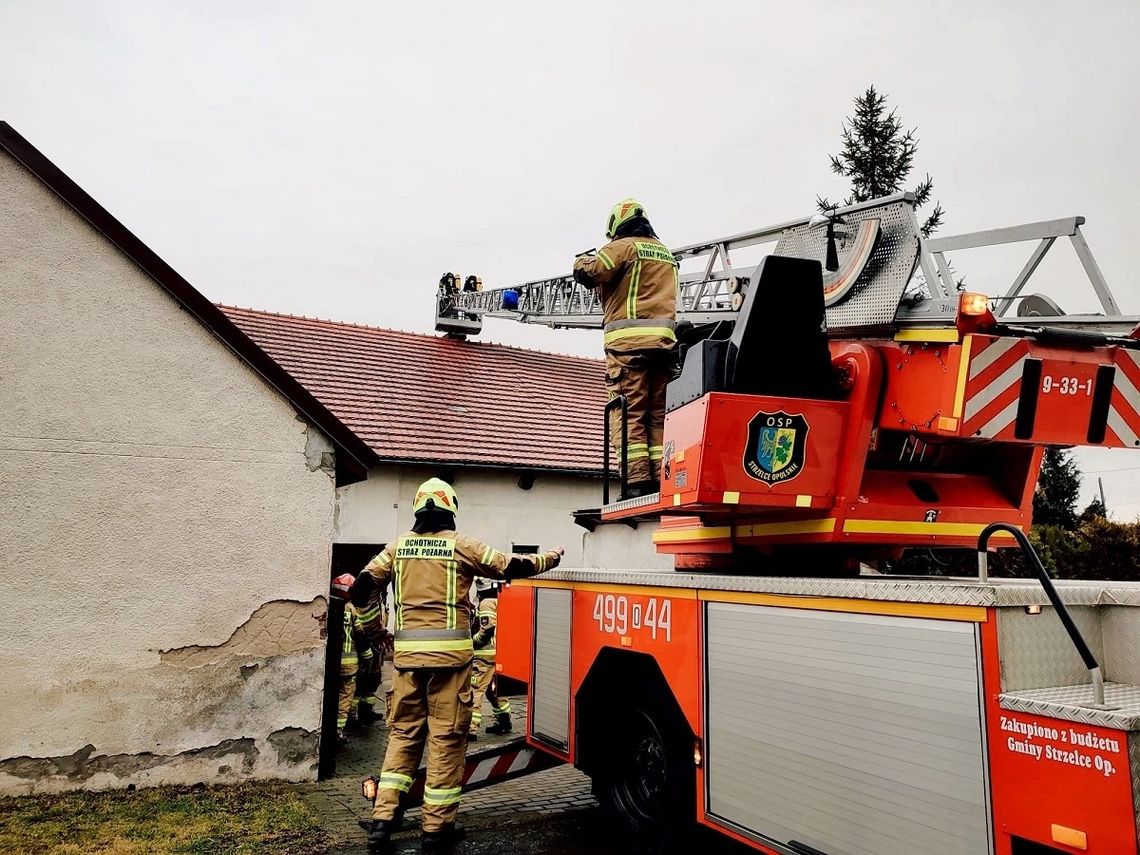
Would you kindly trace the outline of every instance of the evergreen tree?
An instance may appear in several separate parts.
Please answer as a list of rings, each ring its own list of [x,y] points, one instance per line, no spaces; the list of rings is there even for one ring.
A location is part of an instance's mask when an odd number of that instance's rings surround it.
[[[1076,528],[1078,520],[1076,508],[1080,489],[1081,476],[1078,468],[1069,451],[1050,447],[1046,449],[1033,500],[1033,525],[1055,525],[1069,530]]]
[[[855,97],[855,116],[846,118],[842,127],[842,152],[830,157],[832,172],[851,180],[851,192],[843,204],[848,205],[900,192],[912,170],[918,142],[915,128],[904,130],[896,108],[887,111],[887,97],[871,86],[861,96]],[[930,200],[934,184],[928,173],[913,189],[916,209]],[[942,223],[944,211],[938,202],[921,227],[922,235],[928,238]],[[816,198],[819,209],[825,213],[839,207],[825,198]]]
[[[1091,501],[1081,513],[1078,519],[1078,523],[1082,525],[1095,519],[1107,519],[1107,510],[1098,496]]]

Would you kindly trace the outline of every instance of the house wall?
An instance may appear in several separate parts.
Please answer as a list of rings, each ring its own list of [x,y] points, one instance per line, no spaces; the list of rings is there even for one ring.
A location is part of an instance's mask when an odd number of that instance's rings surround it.
[[[521,472],[471,468],[459,469],[453,481],[459,497],[458,529],[504,551],[515,544],[536,544],[542,549],[565,546],[564,567],[672,568],[671,556],[657,556],[650,538],[655,525],[641,523],[636,530],[624,525],[599,526],[592,534],[574,523],[571,514],[572,510],[599,506],[601,485],[599,479],[561,474],[536,474],[533,486],[527,491],[518,486]],[[374,467],[367,480],[338,490],[338,543],[385,543],[412,526],[411,504],[418,484],[438,473],[433,468],[391,464]]]
[[[117,250],[7,155],[0,152],[0,586],[4,603],[0,642],[0,794],[264,777],[313,778],[321,707],[324,647],[317,619],[325,609],[336,503],[331,445],[297,416],[291,406]]]

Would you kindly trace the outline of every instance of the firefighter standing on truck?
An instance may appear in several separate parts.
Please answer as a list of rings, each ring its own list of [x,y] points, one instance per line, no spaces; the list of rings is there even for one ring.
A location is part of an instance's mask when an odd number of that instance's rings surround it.
[[[357,579],[350,594],[354,603],[375,603],[381,589],[392,583],[395,621],[394,660],[395,672],[388,710],[389,740],[378,784],[368,842],[371,854],[382,855],[390,851],[390,838],[400,814],[400,799],[411,787],[427,742],[427,768],[422,811],[424,852],[442,852],[463,837],[463,829],[456,823],[472,707],[471,675],[473,654],[469,592],[475,576],[504,580],[534,575],[558,565],[563,549],[532,555],[507,555],[455,531],[456,493],[448,483],[434,477],[420,485],[413,502],[414,530],[400,536],[371,561]],[[371,636],[374,624],[365,621],[364,628]]]
[[[486,729],[489,734],[504,734],[512,731],[510,702],[498,696],[495,665],[496,653],[497,602],[498,584],[493,581],[480,579],[475,583],[479,599],[473,630],[474,659],[472,669],[473,708],[469,738],[475,740],[482,721],[482,705],[484,696],[490,702],[496,721]]]
[[[625,199],[612,208],[605,233],[611,241],[593,255],[578,256],[574,264],[574,279],[587,287],[598,289],[604,308],[604,346],[606,361],[606,387],[609,400],[624,394],[628,404],[628,447],[626,453],[629,485],[624,498],[632,498],[657,491],[663,447],[666,384],[672,379],[675,367],[675,328],[678,263],[657,236],[645,215],[644,207],[634,199]],[[611,440],[618,454],[622,454],[620,409],[611,413]]]

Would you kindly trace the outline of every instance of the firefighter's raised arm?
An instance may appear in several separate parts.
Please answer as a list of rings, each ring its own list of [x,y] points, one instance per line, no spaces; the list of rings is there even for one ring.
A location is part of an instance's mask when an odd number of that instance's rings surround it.
[[[349,596],[358,613],[360,627],[371,642],[378,647],[384,642],[388,633],[386,623],[386,611],[384,607],[384,594],[393,573],[394,559],[394,545],[389,545],[371,560],[357,577],[351,588]]]
[[[575,280],[587,287],[608,287],[619,281],[624,273],[626,265],[627,246],[617,242],[611,242],[593,254],[584,254],[575,259],[573,271]]]
[[[459,537],[456,544],[456,556],[467,563],[474,575],[495,579],[507,580],[532,576],[554,568],[559,563],[564,552],[562,547],[536,554],[506,554],[473,538]]]

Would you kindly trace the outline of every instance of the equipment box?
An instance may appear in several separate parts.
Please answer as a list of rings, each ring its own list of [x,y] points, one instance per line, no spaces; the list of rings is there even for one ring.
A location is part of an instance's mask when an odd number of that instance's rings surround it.
[[[661,496],[676,505],[705,504],[775,507],[828,507],[834,504],[838,459],[848,405],[844,402],[766,397],[712,392],[666,416]]]

